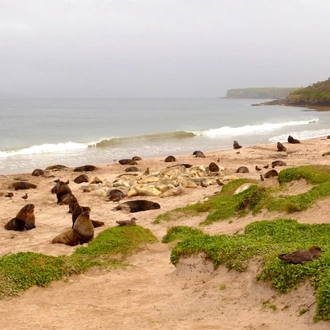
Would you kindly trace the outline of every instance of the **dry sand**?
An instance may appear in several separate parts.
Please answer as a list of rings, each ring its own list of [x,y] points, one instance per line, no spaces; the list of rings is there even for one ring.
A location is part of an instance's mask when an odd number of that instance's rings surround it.
[[[255,277],[259,268],[259,264],[252,264],[247,272],[240,274],[222,267],[215,270],[199,256],[183,260],[175,268],[170,262],[171,246],[159,242],[146,247],[143,251],[130,257],[128,261],[131,266],[123,269],[104,270],[94,269],[82,275],[70,277],[67,281],[52,282],[48,288],[33,287],[18,297],[6,298],[0,302],[1,329],[197,329],[244,329],[248,330],[309,329],[330,329],[330,322],[312,322],[315,311],[315,292],[307,282],[287,295],[279,295],[266,283],[256,282]],[[116,220],[128,220],[132,215],[112,210],[115,204],[93,193],[85,193],[72,181],[78,174],[72,168],[49,173],[54,177],[34,177],[29,174],[0,176],[1,227],[0,232],[1,255],[11,252],[31,251],[52,255],[70,255],[76,247],[50,243],[53,237],[71,226],[71,216],[66,205],[56,205],[56,196],[50,193],[56,179],[70,180],[70,186],[79,203],[91,207],[91,218],[105,222],[105,226],[95,229],[95,235],[105,229],[116,225]],[[263,145],[235,150],[218,151],[206,153],[206,158],[196,158],[191,155],[176,156],[177,162],[208,166],[213,161],[224,167],[226,175],[235,174],[237,168],[244,165],[250,169],[250,173],[236,176],[259,179],[260,173],[255,170],[256,165],[262,167],[278,159],[284,160],[288,166],[275,168],[279,171],[287,167],[311,164],[329,164],[330,156],[321,156],[330,149],[330,139],[303,140],[301,144],[285,144],[287,152],[277,152],[276,144]],[[160,203],[162,209],[135,213],[139,225],[150,229],[160,241],[169,227],[177,225],[199,226],[203,218],[182,218],[158,224],[152,223],[156,216],[174,208],[198,201],[219,191],[220,185],[187,189],[182,195],[167,198],[153,197],[144,198]],[[241,232],[246,225],[254,221],[289,216],[285,214],[263,213],[259,215],[219,222],[203,227],[204,231],[213,234],[223,233],[230,234]],[[25,232],[6,231],[2,226],[27,203],[35,204],[36,228]],[[325,223],[329,222],[330,203],[327,197],[305,212],[295,213],[293,218],[303,223]],[[127,167],[117,164],[99,165],[97,171],[85,173],[92,179],[96,176],[112,182]],[[26,193],[22,190],[14,191],[12,199],[3,196],[9,191],[8,186],[15,178],[25,179],[37,185],[37,189],[28,190],[28,201],[20,198]],[[143,159],[138,165],[140,175],[149,167],[150,171],[165,168],[168,164],[162,159]],[[304,182],[294,182],[290,188],[290,193],[295,194],[311,188]],[[276,185],[276,179],[268,179],[259,183],[267,186]],[[299,310],[310,306],[309,311],[299,317]],[[271,303],[277,306],[276,312],[270,308]]]

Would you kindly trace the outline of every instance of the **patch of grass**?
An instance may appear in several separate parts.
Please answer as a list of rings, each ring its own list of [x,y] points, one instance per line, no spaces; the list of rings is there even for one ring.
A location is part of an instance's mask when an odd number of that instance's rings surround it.
[[[13,254],[8,254],[0,258],[0,298],[7,296],[16,295],[25,290],[35,285],[43,287],[49,285],[52,281],[59,280],[74,273],[79,274],[95,266],[125,266],[123,262],[127,256],[141,249],[144,244],[154,243],[158,240],[149,230],[139,226],[134,226],[130,227],[115,227],[107,229],[102,232],[86,247],[78,247],[72,255],[56,257],[30,252],[21,252]]]
[[[315,203],[318,200],[330,196],[330,166],[311,165],[294,168],[290,168],[280,171],[278,178],[281,187],[277,189],[269,188],[265,188],[258,185],[257,181],[245,179],[234,180],[223,186],[221,192],[213,196],[205,203],[199,203],[185,207],[179,208],[163,214],[157,217],[154,223],[159,223],[162,221],[168,221],[184,216],[196,216],[205,213],[207,214],[205,220],[201,222],[201,225],[207,225],[217,221],[224,220],[235,217],[244,217],[249,213],[256,214],[263,209],[267,209],[270,212],[274,211],[285,212],[289,214],[305,210]],[[285,195],[285,187],[288,182],[303,179],[314,186],[307,192],[295,195]],[[246,182],[256,183],[241,193],[234,195],[235,190],[240,186]],[[284,192],[279,196],[274,196],[273,193],[279,191]]]
[[[257,280],[268,281],[279,293],[285,293],[290,291],[308,278],[317,290],[317,301],[318,305],[315,320],[321,319],[326,320],[330,319],[330,224],[316,224],[310,225],[297,223],[297,221],[290,219],[278,219],[280,220],[254,222],[246,226],[243,234],[230,236],[226,235],[216,235],[212,236],[201,232],[182,227],[179,230],[181,239],[172,250],[171,261],[175,266],[181,258],[202,253],[212,262],[215,268],[222,264],[229,268],[240,272],[245,271],[250,260],[258,260],[262,266],[262,270],[257,276]],[[320,259],[301,265],[288,264],[281,261],[277,255],[299,249],[307,249],[313,245],[317,245],[326,250]],[[177,235],[174,227],[168,235]]]
[[[226,284],[221,284],[219,287],[220,290],[222,291],[226,289],[227,288]]]

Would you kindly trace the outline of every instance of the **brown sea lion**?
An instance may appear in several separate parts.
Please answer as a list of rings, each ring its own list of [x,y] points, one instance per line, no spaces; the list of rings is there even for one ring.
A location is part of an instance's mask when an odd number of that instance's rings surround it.
[[[72,192],[69,186],[69,180],[65,182],[64,182],[60,180],[56,180],[53,182],[56,182],[55,186],[51,189],[51,193],[57,195],[57,204],[69,204],[71,198]]]
[[[135,156],[131,158],[133,159],[132,160],[136,161],[140,161],[143,159],[139,156]]]
[[[299,140],[294,138],[290,135],[288,137],[288,143],[295,144],[297,144],[301,142]]]
[[[36,227],[35,225],[34,204],[28,204],[21,208],[20,210],[17,214],[16,217],[8,221],[8,223],[3,227],[8,230],[23,231],[32,229]]]
[[[65,244],[71,246],[75,246],[79,244],[79,242],[74,233],[73,229],[70,229],[58,235],[54,238],[53,237],[52,244],[58,243],[63,244]]]
[[[34,176],[43,176],[44,174],[44,170],[40,169],[37,169],[33,170],[33,171],[31,175]]]
[[[270,170],[264,175],[264,178],[267,178],[265,179],[278,176],[278,172],[274,169]]]
[[[94,228],[92,223],[90,219],[90,216],[89,211],[85,211],[79,215],[74,224],[72,229],[73,229],[74,234],[80,244],[83,244],[88,242],[92,240],[94,236]]]
[[[277,161],[273,161],[272,164],[272,168],[276,167],[277,166],[285,166],[287,165],[284,161],[280,160],[275,160]]]
[[[165,162],[176,162],[176,158],[174,156],[170,155],[171,156],[167,156],[165,159]]]
[[[135,166],[129,166],[131,167],[127,167],[125,170],[125,172],[136,172],[140,170]]]
[[[198,150],[197,150],[193,152],[193,154],[197,159],[197,157],[201,158],[205,158],[205,156],[203,152]]]
[[[60,170],[68,168],[66,167],[68,166],[60,165],[53,165],[46,167],[45,171],[46,170],[58,171]]]
[[[239,144],[235,139],[233,142],[233,149],[239,149],[243,147],[240,145]]]
[[[120,190],[118,189],[111,189],[107,194],[108,199],[109,197],[109,201],[118,202],[122,199],[126,197],[126,194]]]
[[[277,151],[282,152],[283,152],[287,151],[286,147],[280,142],[277,142]]]
[[[309,250],[299,250],[286,254],[281,254],[277,257],[285,262],[295,264],[303,264],[309,261],[320,258],[323,251],[320,247],[316,246],[312,246]]]
[[[72,213],[76,204],[78,204],[78,201],[76,197],[72,194],[70,195],[69,195],[68,199],[69,201],[68,206],[69,204],[69,209],[68,213]]]
[[[158,203],[146,200],[134,200],[132,201],[128,201],[120,204],[116,206],[113,210],[122,210],[125,212],[129,212],[131,213],[143,211],[155,209],[160,209],[160,205]]]
[[[29,182],[23,181],[18,181],[10,184],[8,188],[14,188],[15,190],[19,190],[32,189],[30,188],[34,189],[38,187],[36,185]]]
[[[236,173],[249,173],[249,169],[245,166],[243,166],[239,167],[236,171]]]
[[[96,166],[92,165],[85,165],[77,167],[74,170],[74,172],[79,172],[90,171],[94,171],[98,168]]]
[[[210,172],[219,172],[219,167],[216,163],[212,162],[211,162],[208,167]]]
[[[86,211],[88,211],[90,215],[91,210],[90,207],[79,206],[78,201],[74,206],[72,213],[72,229],[76,220],[79,216],[81,214]],[[94,228],[96,228],[104,225],[104,222],[95,220],[91,220],[92,223]]]
[[[119,159],[119,164],[124,165],[138,165],[137,161],[136,161],[132,159],[121,159],[120,161]]]
[[[89,179],[87,175],[85,174],[80,174],[80,175],[76,177],[73,181],[78,184],[85,183],[85,182],[89,182]]]
[[[120,226],[134,226],[136,225],[136,221],[137,219],[133,217],[129,220],[120,220],[115,222]]]

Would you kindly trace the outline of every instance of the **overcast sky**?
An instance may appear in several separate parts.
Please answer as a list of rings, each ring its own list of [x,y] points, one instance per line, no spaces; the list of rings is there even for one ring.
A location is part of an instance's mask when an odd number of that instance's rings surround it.
[[[84,0],[0,0],[0,95],[71,97],[222,97],[228,89],[252,87],[294,87],[307,86],[311,83],[328,79],[330,75],[330,0]]]

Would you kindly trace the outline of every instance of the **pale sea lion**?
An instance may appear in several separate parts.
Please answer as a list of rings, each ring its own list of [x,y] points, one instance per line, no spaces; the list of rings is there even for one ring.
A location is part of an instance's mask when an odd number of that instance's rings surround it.
[[[320,247],[316,246],[312,246],[310,249],[306,250],[299,250],[286,254],[281,254],[277,257],[285,262],[295,264],[303,264],[309,261],[320,258],[323,251]]]
[[[21,231],[29,230],[35,228],[34,204],[28,204],[21,208],[20,210],[17,214],[16,217],[8,221],[4,228],[8,230],[12,230]]]
[[[94,236],[94,228],[92,223],[90,219],[90,216],[89,211],[85,211],[79,215],[75,222],[73,226],[73,231],[75,236],[81,245],[82,244],[86,243],[92,240]]]
[[[122,210],[126,212],[131,212],[131,213],[149,210],[156,209],[160,209],[160,205],[158,203],[146,200],[134,200],[132,201],[128,201],[120,204],[116,206],[113,210]]]
[[[115,222],[120,226],[134,226],[136,225],[136,221],[137,219],[133,217],[134,218],[132,218],[129,220],[121,220]]]

